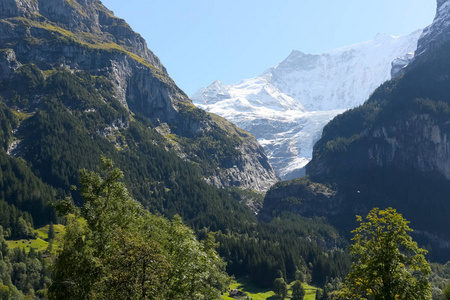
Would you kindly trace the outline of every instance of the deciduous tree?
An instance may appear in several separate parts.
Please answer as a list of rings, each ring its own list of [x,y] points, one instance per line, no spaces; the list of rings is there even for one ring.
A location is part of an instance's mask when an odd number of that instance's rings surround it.
[[[364,220],[361,216],[357,216],[357,220],[361,225],[351,233],[355,234],[352,239],[354,243],[350,248],[353,264],[345,282],[341,295],[348,299],[381,299],[385,300],[400,299],[431,299],[431,286],[428,280],[430,273],[430,267],[424,256],[428,252],[418,247],[409,234],[412,230],[404,218],[392,208],[381,210],[373,208]]]
[[[297,280],[296,280],[292,286],[292,300],[303,300],[306,292],[302,285],[301,281]]]
[[[442,291],[443,295],[443,299],[446,300],[450,300],[450,285],[447,285]]]
[[[273,285],[273,290],[275,293],[276,298],[281,300],[285,299],[288,295],[288,290],[287,285],[283,278],[276,278]]]
[[[173,221],[153,215],[130,196],[124,184],[120,182],[123,175],[119,169],[114,168],[110,160],[103,158],[102,163],[105,174],[101,175],[93,172],[81,170],[81,194],[85,204],[79,210],[66,201],[61,202],[57,207],[66,212],[71,209],[73,214],[68,216],[68,223],[64,237],[62,249],[55,262],[53,282],[49,289],[49,299],[169,299],[173,300],[214,299],[219,297],[221,289],[227,285],[228,277],[225,272],[225,264],[214,249],[216,245],[211,235],[202,243],[197,241],[192,230],[183,224],[179,216],[175,216]]]

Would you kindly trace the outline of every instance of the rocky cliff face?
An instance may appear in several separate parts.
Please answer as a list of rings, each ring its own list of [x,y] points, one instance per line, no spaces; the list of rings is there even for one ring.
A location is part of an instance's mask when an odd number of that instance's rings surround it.
[[[380,167],[387,166],[394,164],[411,165],[413,169],[419,170],[422,172],[437,172],[443,175],[445,178],[450,180],[450,155],[449,151],[450,147],[448,124],[443,124],[430,115],[426,114],[411,114],[408,118],[408,123],[403,120],[399,120],[393,124],[387,127],[383,126],[377,128],[371,132],[372,137],[377,140],[371,147],[367,149],[367,161],[372,163]]]
[[[420,62],[433,57],[433,52],[437,50],[450,40],[450,29],[449,25],[450,19],[450,1],[446,0],[437,0],[437,8],[435,17],[431,25],[425,28],[418,41],[417,48],[413,53],[395,60],[393,63],[393,68],[391,72],[393,78],[403,75],[416,65],[416,61]]]
[[[240,154],[240,159],[232,161],[232,166],[224,170],[219,170],[215,175],[211,176],[207,179],[210,183],[220,187],[233,186],[249,187],[258,191],[266,191],[277,181],[273,174],[273,170],[267,159],[261,146],[255,140],[251,139],[245,146],[243,144],[236,149]]]
[[[114,42],[123,47],[128,47],[130,51],[145,59],[155,67],[166,72],[158,58],[148,49],[145,41],[141,36],[133,31],[125,21],[114,16],[113,13],[103,6],[99,0],[48,0],[44,1],[26,0],[2,0],[0,6],[2,9],[0,13],[0,18],[4,19],[21,17],[38,23],[31,24],[29,28],[38,27],[32,25],[43,25],[52,23],[58,27],[70,31],[77,39],[79,43],[83,41],[94,43],[94,37],[96,41],[101,43]],[[62,32],[57,28],[46,27],[55,33],[57,31]]]
[[[426,52],[432,52],[440,47],[445,43],[450,40],[450,29],[449,25],[450,19],[450,1],[446,0],[437,0],[437,9],[435,18],[430,26],[424,29],[423,33],[418,42],[418,46],[416,52],[416,56],[427,55]]]
[[[371,128],[363,128],[349,137],[337,136],[326,141],[325,145],[319,140],[316,156],[307,168],[308,174],[313,176],[326,178],[333,177],[340,173],[368,170],[372,168],[385,168],[398,167],[417,171],[423,173],[438,173],[450,181],[450,143],[449,136],[450,132],[448,124],[427,111],[408,111],[391,122],[375,125]]]
[[[139,34],[135,33],[125,21],[116,17],[98,0],[0,0],[0,50],[2,48],[0,80],[9,80],[19,65],[33,64],[45,73],[57,69],[65,68],[74,71],[82,71],[94,76],[106,77],[113,86],[115,97],[132,113],[139,113],[151,120],[154,126],[161,126],[167,129],[164,133],[191,139],[192,143],[199,138],[214,134],[213,130],[224,130],[225,126],[218,126],[213,119],[194,107],[186,95],[175,84],[158,58],[148,49],[145,41]],[[230,134],[235,143],[231,143],[225,139],[217,142],[232,144],[238,149],[229,160],[236,162],[229,169],[222,163],[213,164],[216,171],[206,171],[205,175],[211,183],[221,182],[220,186],[234,185],[261,190],[269,187],[277,178],[264,153],[252,136],[244,138]],[[192,156],[183,149],[185,159],[199,162],[198,153]],[[206,156],[211,155],[211,151],[203,149]],[[234,165],[239,166],[239,173],[234,169]],[[202,157],[207,160],[211,158]]]
[[[342,199],[338,196],[336,191],[331,188],[319,183],[312,182],[306,177],[292,180],[289,184],[283,183],[276,184],[266,195],[266,200],[264,203],[264,209],[261,213],[269,212],[273,210],[286,210],[294,212],[304,216],[311,216],[322,215],[329,216],[334,214],[339,211],[342,204]]]
[[[18,61],[22,63],[33,63],[43,70],[47,70],[60,67],[65,67],[70,69],[87,71],[94,75],[106,75],[113,83],[117,97],[123,105],[136,109],[140,108],[142,113],[153,119],[172,120],[176,117],[176,103],[186,101],[183,92],[179,90],[170,78],[159,60],[151,51],[147,49],[146,42],[128,26],[125,21],[117,18],[98,1],[67,1],[59,0],[37,1],[6,1],[1,2],[4,8],[0,28],[1,32],[0,43],[6,47],[13,50]]]

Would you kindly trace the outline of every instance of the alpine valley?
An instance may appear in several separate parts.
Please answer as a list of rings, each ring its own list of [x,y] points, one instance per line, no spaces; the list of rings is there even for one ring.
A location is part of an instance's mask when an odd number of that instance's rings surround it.
[[[340,289],[350,266],[348,233],[355,227],[355,214],[366,214],[372,207],[395,207],[410,221],[420,245],[431,251],[428,260],[442,262],[450,260],[449,203],[450,158],[448,140],[450,108],[450,27],[449,0],[439,0],[436,19],[430,27],[403,37],[378,36],[372,41],[318,55],[308,55],[295,51],[277,67],[254,79],[246,80],[234,86],[224,86],[218,82],[194,96],[206,108],[223,107],[249,113],[242,129],[220,116],[197,107],[174,82],[156,55],[150,50],[142,37],[98,0],[0,0],[0,298],[8,299],[222,299],[233,278],[239,281],[231,286],[248,284],[252,290],[270,289],[275,282],[302,280],[318,299],[328,299],[328,292]],[[281,182],[256,138],[248,130],[268,131],[266,137],[258,137],[272,159],[285,148],[295,154],[275,162],[277,172],[284,177],[294,177],[308,160],[308,149],[317,140],[305,177]],[[448,276],[448,265],[435,265],[433,293],[439,298]],[[281,143],[267,146],[278,134],[288,140],[311,134],[304,146]],[[343,81],[307,81],[305,77],[326,76],[349,77]],[[395,78],[384,83],[390,76],[392,60],[415,50],[418,38],[418,50],[395,61],[393,71]],[[272,119],[269,115],[285,111],[285,119]],[[294,88],[292,81],[303,80],[307,86]],[[327,94],[318,89],[325,84]]]
[[[124,20],[118,18],[98,0],[0,0],[0,207],[1,243],[0,294],[6,299],[124,299],[125,295],[134,299],[210,299],[228,288],[224,262],[229,275],[249,278],[257,286],[269,288],[281,270],[287,280],[293,281],[297,270],[301,270],[317,287],[334,278],[344,278],[349,264],[346,243],[326,220],[285,213],[272,220],[260,220],[256,214],[262,206],[263,195],[278,179],[262,148],[253,136],[223,118],[195,107],[187,96],[175,84],[158,58],[147,48],[146,43]],[[55,240],[55,231],[67,233]]]

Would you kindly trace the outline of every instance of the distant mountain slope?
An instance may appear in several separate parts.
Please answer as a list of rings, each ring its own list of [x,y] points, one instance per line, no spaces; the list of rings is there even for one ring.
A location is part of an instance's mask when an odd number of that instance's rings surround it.
[[[272,164],[280,177],[287,179],[304,175],[303,168],[312,157],[312,146],[320,138],[323,127],[336,115],[361,104],[366,100],[376,87],[390,78],[391,62],[396,58],[415,50],[421,29],[406,36],[396,37],[378,34],[374,40],[337,49],[320,54],[305,54],[295,50],[276,67],[269,69],[258,77],[244,80],[234,85],[222,85],[218,80],[206,88],[201,89],[191,96],[196,105],[206,110],[220,115],[252,133],[264,147]]]

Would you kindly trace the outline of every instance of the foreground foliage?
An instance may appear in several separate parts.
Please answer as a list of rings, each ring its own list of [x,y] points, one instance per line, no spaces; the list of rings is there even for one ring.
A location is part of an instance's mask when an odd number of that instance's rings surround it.
[[[450,261],[445,264],[431,263],[430,265],[432,273],[430,277],[430,281],[432,285],[432,293],[433,299],[440,299],[445,298],[445,290],[448,290],[449,293],[450,291]]]
[[[356,216],[360,226],[352,232],[354,244],[350,247],[353,263],[344,285],[341,297],[347,299],[431,299],[431,286],[428,280],[431,270],[424,256],[428,252],[418,247],[407,232],[413,231],[409,227],[407,222],[395,209],[389,208],[385,210],[375,208],[370,211],[364,222],[361,216]]]
[[[56,260],[53,275],[53,283],[49,289],[49,299],[211,299],[217,297],[222,289],[227,286],[228,277],[224,271],[225,265],[214,249],[216,245],[210,234],[201,244],[196,240],[192,231],[181,222],[181,218],[176,217],[171,221],[151,214],[130,196],[124,184],[118,181],[123,177],[122,171],[113,167],[111,160],[102,159],[105,176],[101,176],[95,172],[81,171],[81,194],[85,204],[77,210],[69,200],[59,202],[58,210],[62,212],[72,212],[69,216],[61,252]]]

